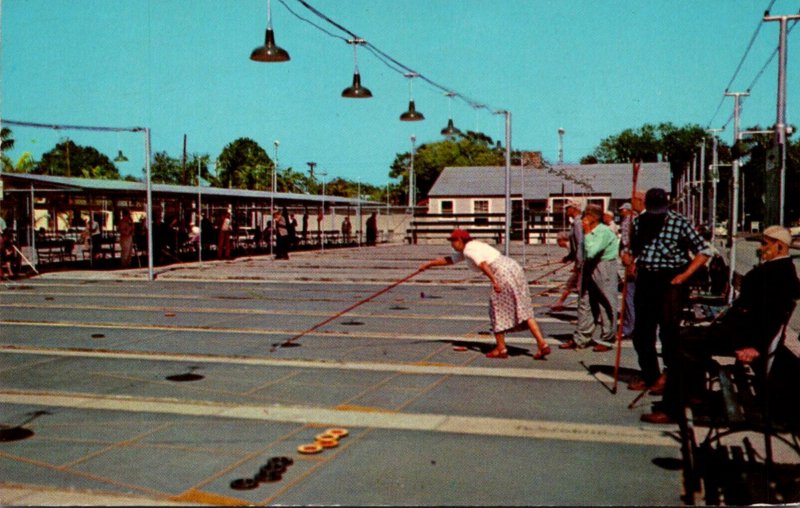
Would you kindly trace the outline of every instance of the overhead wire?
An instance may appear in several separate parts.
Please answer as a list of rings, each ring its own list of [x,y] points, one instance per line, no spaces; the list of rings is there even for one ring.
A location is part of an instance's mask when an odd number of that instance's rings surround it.
[[[295,0],[316,16],[348,35],[349,39],[333,33],[299,14],[289,7],[285,0],[278,1],[294,16],[332,37],[337,38],[349,43],[357,40],[362,45],[382,63],[392,70],[404,76],[411,73],[429,85],[445,93],[451,93],[453,97],[458,98],[475,109],[484,109],[493,113],[501,112],[502,109],[494,108],[473,99],[457,91],[453,88],[445,86],[431,79],[394,58],[370,42],[334,20],[304,0]]]
[[[725,89],[717,108],[707,126],[709,128],[721,109],[725,101],[725,93],[728,93],[734,81],[741,69],[750,51],[751,50],[763,24],[763,21],[759,21],[746,49]],[[775,2],[777,0],[772,0],[766,10],[769,11]],[[730,120],[730,118],[726,123],[726,127]]]
[[[742,58],[726,88],[721,100],[712,118],[707,125],[709,128],[716,117],[725,101],[726,95],[729,91],[743,64],[746,57],[753,45],[763,23],[763,19],[759,23]],[[744,92],[749,94],[766,70],[774,60],[779,50],[779,46],[776,46],[764,64],[756,74],[754,78]],[[735,114],[732,112],[722,127],[724,130],[733,121]],[[798,20],[792,20],[791,24],[787,28],[787,36],[797,24]],[[769,12],[776,0],[772,0],[765,12]],[[740,106],[744,102],[747,96],[740,97]]]

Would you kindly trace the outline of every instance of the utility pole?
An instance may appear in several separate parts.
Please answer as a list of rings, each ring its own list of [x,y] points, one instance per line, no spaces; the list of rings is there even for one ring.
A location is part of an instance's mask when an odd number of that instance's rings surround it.
[[[703,224],[703,208],[705,197],[705,157],[706,141],[704,136],[701,146],[699,170],[700,171],[699,182],[698,210],[697,212],[698,224]]]
[[[413,133],[410,137],[412,145],[411,157],[409,173],[408,205],[408,206],[413,218],[414,213],[415,197],[415,174],[414,169],[415,149],[415,145],[416,137]]]
[[[732,162],[732,203],[730,207],[728,230],[730,250],[729,269],[729,282],[728,303],[731,304],[733,300],[733,277],[736,270],[736,236],[738,224],[739,158],[734,158]],[[740,100],[742,96],[750,96],[749,92],[725,92],[725,96],[734,96],[734,145],[739,142],[740,112]]]
[[[769,176],[775,172],[767,163],[767,178],[765,220],[766,224],[784,224],[785,200],[786,145],[787,127],[785,122],[786,112],[786,81],[787,47],[786,39],[787,33],[787,21],[791,19],[795,20],[800,19],[800,14],[794,15],[772,16],[766,11],[763,18],[764,21],[780,21],[779,44],[778,82],[777,99],[777,112],[775,128],[775,144],[772,153],[780,157],[780,165],[777,200],[779,209],[777,215],[773,212],[775,207],[770,205],[775,202],[774,185],[768,185],[773,179]]]
[[[314,179],[314,168],[317,164],[318,163],[312,161],[310,162],[306,162],[309,167],[309,179],[310,183],[313,183]]]
[[[713,145],[712,164],[710,173],[710,177],[712,186],[712,195],[711,204],[709,208],[709,221],[711,225],[711,239],[713,244],[715,239],[715,235],[717,219],[717,188],[719,180],[718,151],[718,138],[716,134],[723,131],[721,127],[720,129],[707,129],[706,132],[712,133]]]

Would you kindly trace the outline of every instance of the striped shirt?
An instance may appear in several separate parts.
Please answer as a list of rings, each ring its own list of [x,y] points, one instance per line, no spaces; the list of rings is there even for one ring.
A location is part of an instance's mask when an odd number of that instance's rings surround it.
[[[643,247],[636,260],[636,267],[653,271],[682,268],[691,261],[689,252],[695,255],[700,254],[711,256],[712,252],[709,245],[691,225],[685,217],[669,210],[662,229],[654,239]],[[633,222],[633,235],[634,239],[639,233],[639,225],[640,219],[638,216]]]

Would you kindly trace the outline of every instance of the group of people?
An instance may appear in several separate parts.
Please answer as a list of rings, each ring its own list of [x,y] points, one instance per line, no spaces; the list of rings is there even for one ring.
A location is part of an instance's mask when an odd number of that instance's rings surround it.
[[[378,229],[377,224],[377,214],[373,211],[366,221],[366,245],[376,245]],[[346,244],[351,242],[352,238],[353,226],[348,215],[344,217],[341,227],[342,240]]]
[[[5,220],[0,216],[0,279],[14,278],[19,274],[21,266],[21,256],[18,248],[16,245],[13,232],[7,228]]]
[[[793,240],[789,230],[781,226],[770,226],[763,231],[759,253],[760,263],[743,277],[738,298],[708,327],[681,327],[682,313],[689,295],[689,284],[699,271],[706,268],[716,251],[687,218],[671,209],[667,191],[654,187],[645,193],[637,193],[619,209],[622,219],[619,229],[608,224],[609,216],[601,207],[572,200],[567,203],[566,212],[572,221],[569,231],[558,236],[558,244],[570,250],[563,262],[572,262],[572,272],[566,288],[552,308],[560,311],[570,292],[578,292],[576,328],[571,339],[560,345],[560,349],[580,349],[592,346],[593,351],[604,352],[613,349],[618,332],[634,343],[641,375],[627,384],[627,388],[664,396],[660,409],[641,416],[642,421],[649,423],[675,423],[684,404],[698,400],[707,358],[714,354],[730,354],[743,363],[765,362],[772,339],[788,319],[800,294],[800,282],[788,250]],[[464,261],[473,269],[484,274],[491,283],[489,314],[496,345],[486,356],[490,358],[508,358],[505,333],[522,328],[529,329],[537,344],[536,360],[544,360],[551,352],[534,317],[528,285],[521,265],[486,243],[473,239],[467,231],[456,228],[449,237],[453,254],[427,261],[420,266],[420,271]],[[661,344],[661,366],[657,345]],[[593,338],[599,326],[599,338]]]

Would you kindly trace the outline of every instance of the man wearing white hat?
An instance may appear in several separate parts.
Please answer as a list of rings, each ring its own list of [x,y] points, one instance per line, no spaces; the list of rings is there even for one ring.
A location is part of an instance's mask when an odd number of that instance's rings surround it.
[[[581,219],[584,206],[583,200],[577,199],[571,199],[566,202],[565,209],[567,216],[572,222],[569,232],[569,252],[562,260],[563,264],[572,261],[574,264],[568,287],[574,282],[579,280],[583,262],[583,228]],[[559,300],[555,305],[551,306],[551,310],[557,311],[563,309],[563,301]],[[575,348],[573,341],[570,341],[558,347],[563,348]]]
[[[761,262],[743,277],[739,296],[711,326],[686,328],[681,336],[681,376],[668,375],[664,393],[664,411],[643,415],[643,420],[652,423],[673,423],[679,415],[681,404],[702,390],[704,359],[714,355],[725,355],[734,356],[741,362],[748,364],[762,362],[767,358],[769,345],[794,308],[795,302],[800,296],[800,285],[793,261],[789,255],[789,246],[792,239],[788,230],[780,226],[770,226],[764,230],[759,251]],[[685,378],[685,393],[681,393],[681,377]],[[765,372],[760,368],[754,368],[755,372]]]

